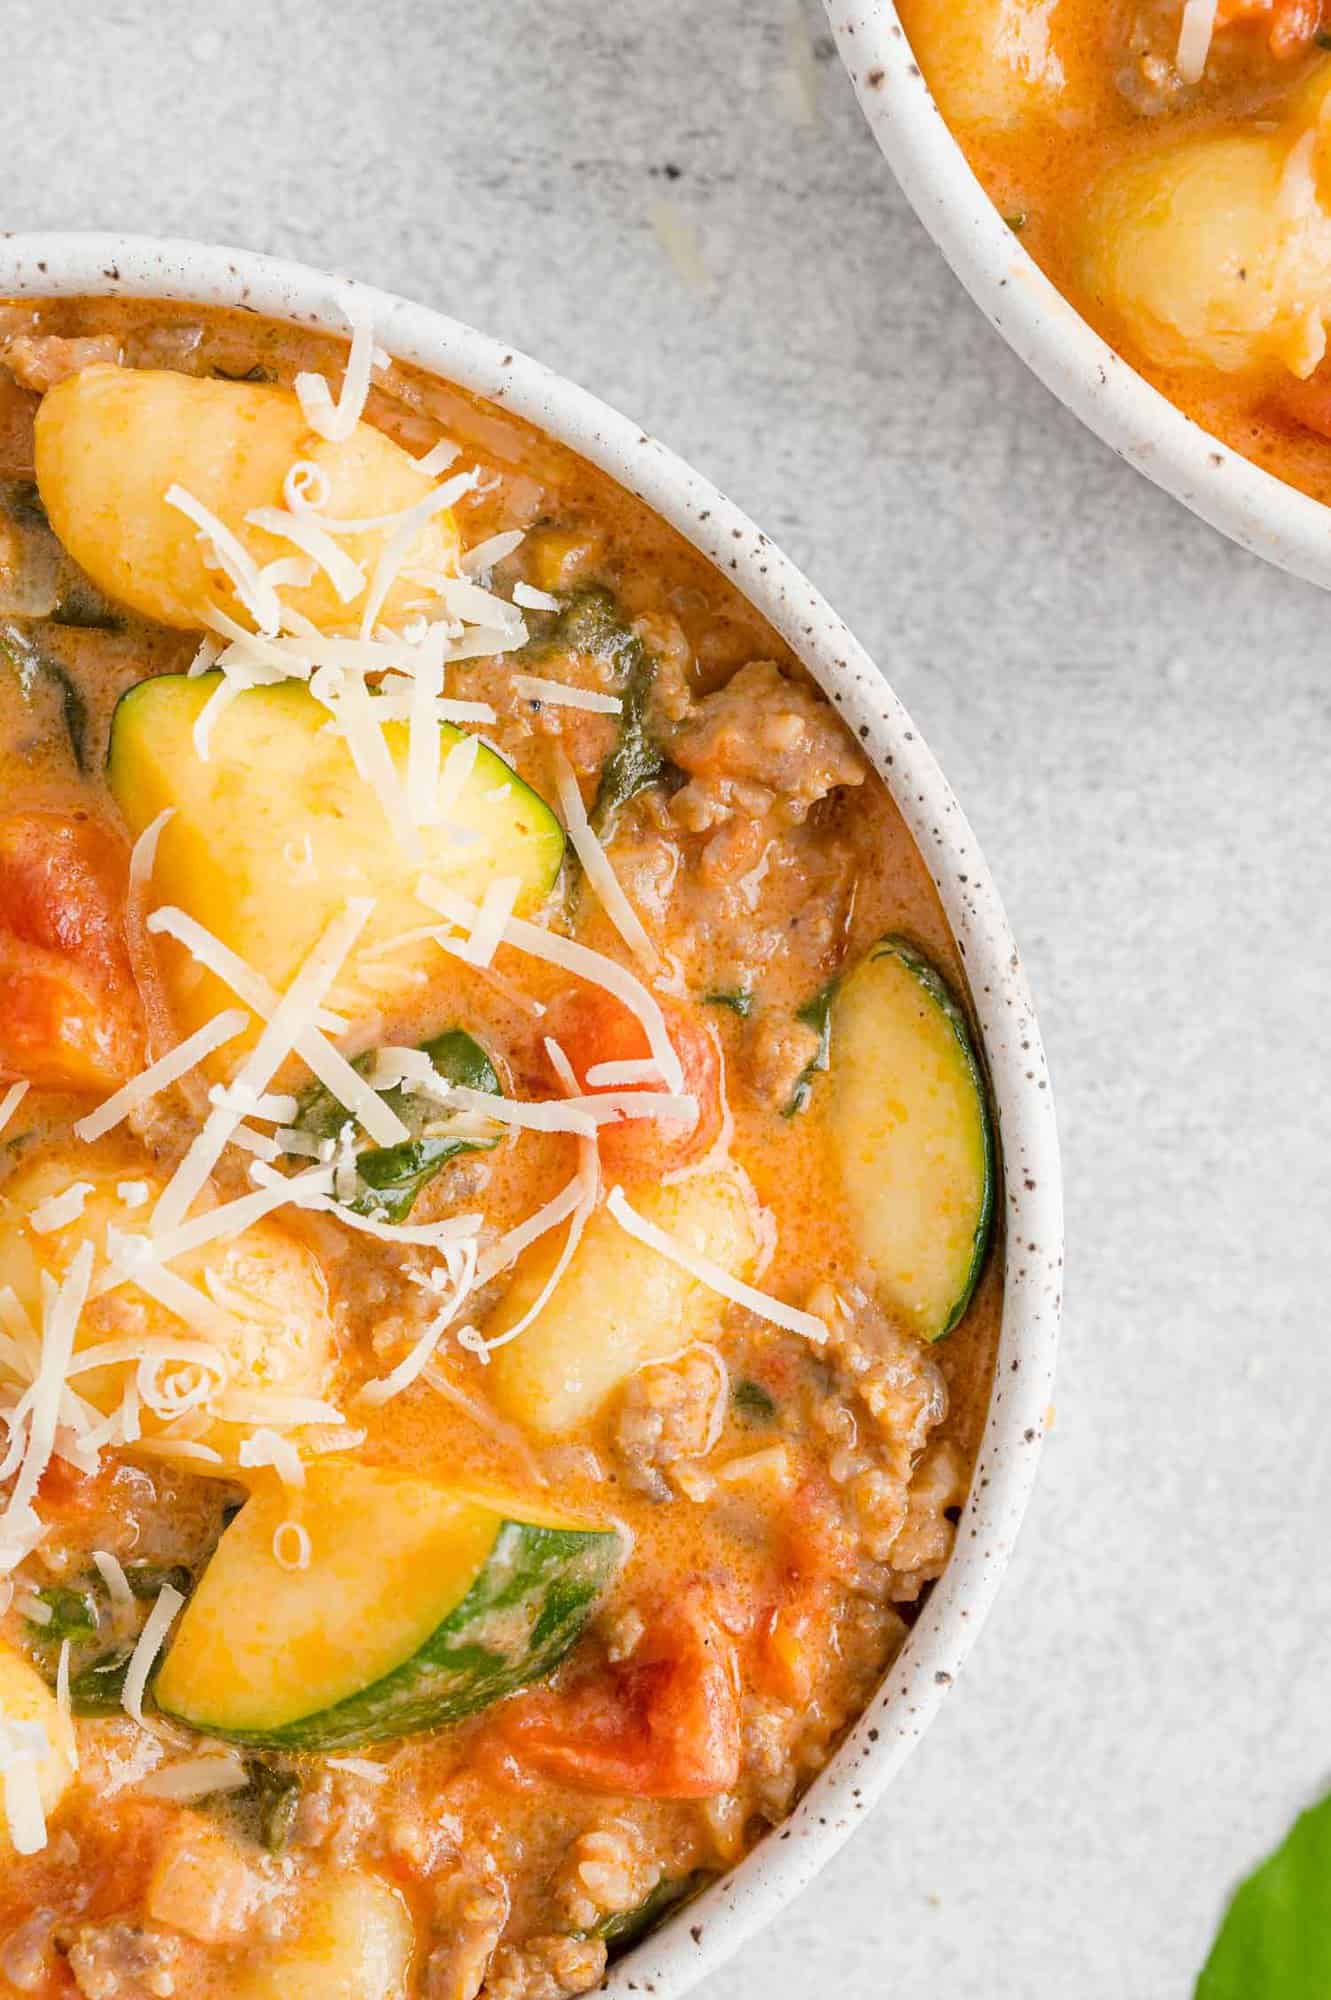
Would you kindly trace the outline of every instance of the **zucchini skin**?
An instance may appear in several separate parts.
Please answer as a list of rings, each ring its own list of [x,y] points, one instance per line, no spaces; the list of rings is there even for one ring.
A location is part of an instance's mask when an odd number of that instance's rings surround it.
[[[465,1595],[411,1658],[369,1686],[322,1711],[271,1730],[230,1731],[187,1716],[175,1718],[215,1737],[255,1747],[311,1752],[343,1750],[432,1731],[454,1724],[518,1689],[551,1674],[573,1646],[622,1557],[622,1542],[615,1531],[554,1528],[504,1519],[480,1572]],[[514,1639],[515,1628],[525,1621],[525,1637]]]
[[[891,955],[904,965],[928,994],[952,1030],[976,1093],[979,1108],[983,1157],[983,1186],[974,1232],[972,1256],[964,1285],[951,1307],[945,1322],[933,1337],[940,1340],[952,1332],[964,1317],[980,1280],[990,1245],[994,1215],[997,1159],[988,1080],[961,1005],[931,960],[906,935],[889,933],[868,954],[870,963]]]
[[[699,1867],[680,1877],[664,1877],[640,1904],[629,1910],[616,1912],[603,1919],[590,1934],[605,1939],[612,1957],[623,1954],[658,1926],[667,1916],[698,1895],[717,1877],[714,1870]]]

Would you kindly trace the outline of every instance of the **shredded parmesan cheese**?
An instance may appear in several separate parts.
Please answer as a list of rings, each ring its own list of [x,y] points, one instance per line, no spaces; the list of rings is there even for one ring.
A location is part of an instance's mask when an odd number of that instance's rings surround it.
[[[276,1471],[283,1485],[294,1490],[303,1489],[305,1482],[305,1467],[294,1444],[271,1429],[258,1429],[241,1442],[237,1455],[239,1466],[246,1468],[270,1467]]]
[[[91,1559],[107,1589],[110,1600],[113,1617],[117,1622],[125,1622],[132,1614],[135,1600],[123,1567],[117,1558],[109,1552],[95,1549],[91,1554]]]
[[[467,576],[474,576],[487,572],[496,564],[515,552],[525,538],[524,530],[510,530],[499,533],[472,547],[462,557],[460,567]]]
[[[416,650],[408,719],[409,731],[406,786],[408,811],[417,827],[435,823],[439,815],[440,736],[436,713],[443,688],[445,632],[436,626]]]
[[[103,1136],[135,1109],[155,1097],[244,1030],[249,1017],[239,1009],[225,1009],[174,1048],[106,1099],[96,1110],[74,1124],[78,1138],[90,1142]]]
[[[213,1795],[241,1790],[249,1783],[249,1774],[244,1763],[236,1753],[216,1753],[183,1760],[160,1768],[141,1781],[137,1788],[140,1795],[188,1804]]]
[[[372,1406],[381,1405],[401,1393],[421,1375],[431,1358],[443,1333],[453,1321],[473,1286],[476,1267],[476,1244],[474,1238],[463,1242],[447,1255],[446,1276],[452,1287],[452,1293],[400,1363],[387,1376],[367,1381],[360,1390],[360,1399]]]
[[[244,516],[247,523],[275,536],[291,541],[327,576],[341,602],[349,605],[364,590],[366,580],[364,570],[310,514],[295,514],[276,507],[256,507]]]
[[[564,816],[567,833],[591,886],[617,931],[637,958],[650,972],[659,969],[658,954],[617,878],[607,855],[590,825],[577,779],[566,756],[559,752],[555,761],[557,794]]]
[[[512,595],[515,603],[525,608],[537,609],[554,612],[560,609],[559,597],[520,580],[514,587]]]
[[[203,540],[210,545],[245,609],[249,612],[261,634],[277,633],[282,623],[282,608],[273,586],[263,579],[258,565],[230,529],[204,505],[178,484],[172,484],[163,496],[165,504],[185,514],[197,527]]]
[[[185,1602],[183,1595],[171,1585],[164,1585],[153,1606],[132,1652],[126,1672],[122,1700],[125,1712],[141,1726],[144,1722],[142,1704],[151,1670],[172,1623]]]
[[[710,1259],[692,1251],[630,1206],[621,1187],[614,1187],[607,1198],[607,1210],[628,1234],[673,1262],[711,1290],[771,1322],[821,1345],[829,1335],[826,1323],[813,1314],[791,1306],[738,1279]]]
[[[66,1637],[61,1643],[57,1662],[56,1691],[57,1706],[68,1724],[71,1720],[72,1714],[70,1684],[70,1667],[71,1641]],[[74,1770],[78,1769],[78,1753],[76,1736],[71,1728],[70,1739],[72,1747]]]
[[[595,1209],[600,1184],[598,1159],[594,1145],[584,1143],[582,1163],[574,1184],[579,1184],[576,1204],[573,1209],[567,1234],[555,1264],[533,1303],[513,1325],[484,1345],[488,1354],[516,1339],[539,1318],[559,1285],[579,1245],[587,1222]]]
[[[314,1013],[326,995],[373,910],[373,899],[351,899],[342,913],[330,923],[298,971],[233,1082],[259,1095],[304,1033],[312,1028]],[[157,1203],[151,1220],[154,1235],[179,1225],[206,1184],[239,1120],[234,1113],[214,1107]]]
[[[621,713],[622,698],[610,694],[582,688],[570,683],[522,673],[513,673],[511,686],[520,697],[553,706],[559,706],[610,715]]]
[[[297,374],[294,386],[305,419],[310,428],[330,442],[344,442],[352,436],[362,416],[370,385],[375,349],[373,327],[361,314],[357,303],[348,309],[347,316],[352,328],[352,336],[340,392],[335,404],[323,375],[306,371]]]
[[[479,967],[488,967],[514,909],[522,885],[519,877],[501,877],[493,880],[486,886],[478,913],[465,946],[469,962]]]
[[[456,475],[399,515],[377,563],[363,610],[360,630],[363,638],[372,637],[382,608],[394,581],[407,560],[417,536],[429,520],[452,506],[476,486],[479,476],[473,472]],[[347,533],[353,523],[325,524]],[[383,521],[370,524],[358,523],[357,527],[388,525]]]
[[[328,1756],[323,1760],[326,1767],[339,1770],[377,1784],[385,1783],[389,1774],[385,1766],[371,1760],[353,1757]]]
[[[40,1365],[25,1399],[27,1427],[23,1456],[11,1495],[0,1521],[0,1570],[13,1569],[40,1532],[31,1505],[54,1448],[61,1397],[72,1356],[75,1333],[91,1281],[93,1245],[85,1241],[75,1254],[65,1278],[58,1286],[45,1278]]]
[[[1,1720],[0,1725],[0,1771],[3,1775],[4,1809],[12,1847],[19,1856],[33,1854],[46,1847],[47,1835],[39,1781],[39,1767],[51,1753],[45,1727],[39,1722]]]
[[[84,1181],[76,1181],[60,1192],[35,1205],[28,1215],[28,1226],[37,1234],[55,1233],[82,1216],[88,1194],[94,1192],[94,1184]]]
[[[613,1086],[629,1086],[659,1082],[659,1069],[652,1059],[630,1059],[621,1061],[609,1061],[591,1065],[586,1072],[586,1081],[589,1088],[598,1090]]]
[[[423,475],[433,478],[446,469],[459,455],[460,447],[450,439],[442,438],[422,456],[416,460],[417,468]]]
[[[0,1134],[10,1121],[29,1088],[28,1082],[21,1080],[11,1085],[0,1099]]]
[[[1208,57],[1218,9],[1218,0],[1184,0],[1175,60],[1175,66],[1181,78],[1190,85],[1199,82],[1204,72]]]
[[[301,1523],[288,1519],[279,1524],[272,1537],[272,1554],[279,1567],[289,1572],[297,1572],[309,1569],[312,1550],[308,1530]]]

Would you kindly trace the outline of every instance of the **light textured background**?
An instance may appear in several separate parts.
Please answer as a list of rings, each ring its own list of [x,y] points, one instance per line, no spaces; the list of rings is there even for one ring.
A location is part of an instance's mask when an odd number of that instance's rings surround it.
[[[962,796],[1005,893],[1041,1007],[1061,1113],[1069,1196],[1068,1322],[1055,1428],[1030,1521],[1002,1599],[962,1684],[886,1804],[813,1890],[708,1989],[708,2000],[927,1994],[941,2000],[1139,2000],[1187,1993],[1230,1880],[1331,1776],[1327,1424],[1328,1082],[1331,675],[1328,600],[1236,551],[1121,464],[1053,402],[980,320],[916,224],[874,148],[810,0],[266,0],[166,7],[157,0],[8,0],[3,223],[115,227],[230,241],[346,270],[438,305],[534,352],[635,415],[732,493],[817,581],[893,678]]]

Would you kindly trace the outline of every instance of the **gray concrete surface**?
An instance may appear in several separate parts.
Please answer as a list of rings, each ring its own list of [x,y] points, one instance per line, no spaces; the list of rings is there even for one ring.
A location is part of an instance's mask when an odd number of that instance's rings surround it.
[[[1003,886],[1041,1005],[1058,1093],[1068,1176],[1068,1320],[1056,1426],[1024,1543],[972,1667],[888,1802],[817,1886],[708,1990],[708,2000],[929,1994],[935,2000],[1148,2000],[1187,1993],[1229,1882],[1331,1775],[1324,1635],[1331,1620],[1327,1427],[1328,1054],[1331,690],[1328,601],[1233,549],[1126,468],[1054,403],[984,325],[925,239],[875,151],[810,0],[489,0],[272,1],[171,7],[144,0],[8,0],[3,224],[113,226],[231,241],[344,269],[428,300],[522,345],[626,408],[727,488],[813,576],[889,672],[957,785]]]

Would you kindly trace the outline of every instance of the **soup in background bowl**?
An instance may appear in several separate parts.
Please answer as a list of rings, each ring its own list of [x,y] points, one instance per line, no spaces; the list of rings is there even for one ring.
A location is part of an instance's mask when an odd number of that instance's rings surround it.
[[[1207,6],[1205,0],[1095,10],[1075,0],[1001,0],[956,18],[929,0],[827,0],[839,47],[874,133],[921,217],[996,328],[1070,407],[1136,466],[1242,544],[1319,583],[1331,577],[1324,508],[1331,485],[1322,259],[1331,213],[1326,190],[1324,115],[1331,70],[1317,8]]]
[[[20,1991],[188,1991],[210,2000],[335,1991],[366,2000],[551,2000],[589,1990],[632,1949],[679,1987],[815,1863],[881,1781],[954,1668],[1016,1524],[1042,1426],[1058,1284],[1056,1157],[1038,1041],[998,909],[960,818],[899,711],[872,721],[848,646],[823,687],[807,672],[837,628],[761,536],[632,428],[477,337],[391,301],[254,261],[125,244],[92,282],[77,238],[61,266],[14,249],[0,319],[0,1382],[9,1445],[0,1515],[3,1802],[0,1971]],[[293,322],[311,297],[352,339]],[[909,766],[914,826],[880,772]]]

